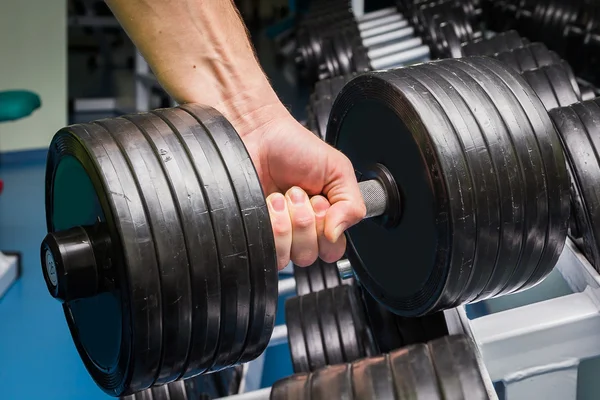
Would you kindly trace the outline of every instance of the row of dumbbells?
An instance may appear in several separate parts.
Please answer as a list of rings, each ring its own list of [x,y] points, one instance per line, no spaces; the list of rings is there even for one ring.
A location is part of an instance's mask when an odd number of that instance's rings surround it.
[[[569,64],[555,52],[547,48],[545,44],[537,42],[532,43],[527,39],[522,37],[515,31],[507,31],[489,38],[476,40],[462,44],[458,51],[459,57],[468,56],[488,56],[496,58],[520,73],[536,92],[547,110],[569,105],[581,100],[588,100],[596,97],[596,89],[584,82],[578,82]],[[314,91],[311,95],[307,109],[307,127],[326,141],[325,133],[330,110],[337,95],[343,86],[357,74],[351,73],[317,82]]]
[[[560,55],[569,61],[578,76],[582,76],[596,84],[600,83],[600,77],[597,71],[600,53],[600,4],[586,0],[531,0],[519,1],[511,0],[495,1],[487,0],[482,4],[486,22],[491,30],[498,31],[510,29],[515,29],[521,34],[534,40],[543,41]]]
[[[480,13],[474,3],[444,0],[423,2],[417,6],[403,6],[400,13],[396,7],[386,8],[365,14],[357,19],[347,3],[340,2],[337,9],[308,14],[297,28],[297,54],[295,60],[301,74],[309,82],[354,72],[361,72],[369,70],[391,68],[437,58],[456,56],[453,50],[462,42],[472,40],[481,36],[478,24]]]

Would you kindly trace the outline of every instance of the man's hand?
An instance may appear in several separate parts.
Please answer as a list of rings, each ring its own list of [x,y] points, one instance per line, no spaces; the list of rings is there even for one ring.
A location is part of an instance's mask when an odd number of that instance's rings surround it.
[[[345,156],[323,142],[295,121],[275,94],[256,59],[244,26],[232,1],[202,0],[105,0],[150,65],[161,85],[179,103],[199,103],[211,106],[223,113],[242,137],[251,155],[266,194],[275,237],[279,268],[283,268],[291,260],[301,266],[310,265],[319,256],[326,261],[334,262],[343,255],[345,244],[343,231],[363,218],[366,212],[350,162]]]
[[[328,263],[341,259],[345,250],[345,241],[344,230],[358,222],[364,217],[366,211],[350,161],[341,153],[325,143],[303,127],[286,112],[261,126],[248,132],[240,132],[253,160],[265,191],[275,237],[279,268],[285,267],[290,260],[300,266],[309,266],[319,257]]]

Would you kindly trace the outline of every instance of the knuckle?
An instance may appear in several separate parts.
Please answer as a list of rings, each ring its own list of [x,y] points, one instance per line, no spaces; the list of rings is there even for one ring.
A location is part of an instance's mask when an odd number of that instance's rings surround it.
[[[291,231],[291,225],[289,219],[290,218],[277,218],[273,221],[272,225],[272,229],[275,236],[279,236],[279,237],[288,235]]]
[[[307,230],[315,225],[315,216],[310,213],[301,213],[294,215],[292,224],[294,228],[300,230]]]

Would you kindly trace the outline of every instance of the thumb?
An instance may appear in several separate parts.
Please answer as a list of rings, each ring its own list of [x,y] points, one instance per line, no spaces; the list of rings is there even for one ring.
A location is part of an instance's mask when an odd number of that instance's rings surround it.
[[[335,161],[336,171],[332,176],[331,182],[326,185],[324,193],[329,201],[331,206],[327,212],[325,220],[324,236],[332,243],[336,243],[345,230],[359,222],[366,216],[366,209],[355,175],[352,165],[348,159],[339,152],[339,159]]]

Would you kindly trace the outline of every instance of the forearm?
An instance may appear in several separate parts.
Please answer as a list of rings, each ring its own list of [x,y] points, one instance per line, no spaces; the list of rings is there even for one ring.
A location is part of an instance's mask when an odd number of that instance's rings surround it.
[[[150,65],[162,86],[179,103],[195,102],[210,105],[220,110],[243,133],[251,131],[269,122],[273,117],[286,112],[276,96],[256,59],[244,26],[231,0],[106,0],[108,5]]]

